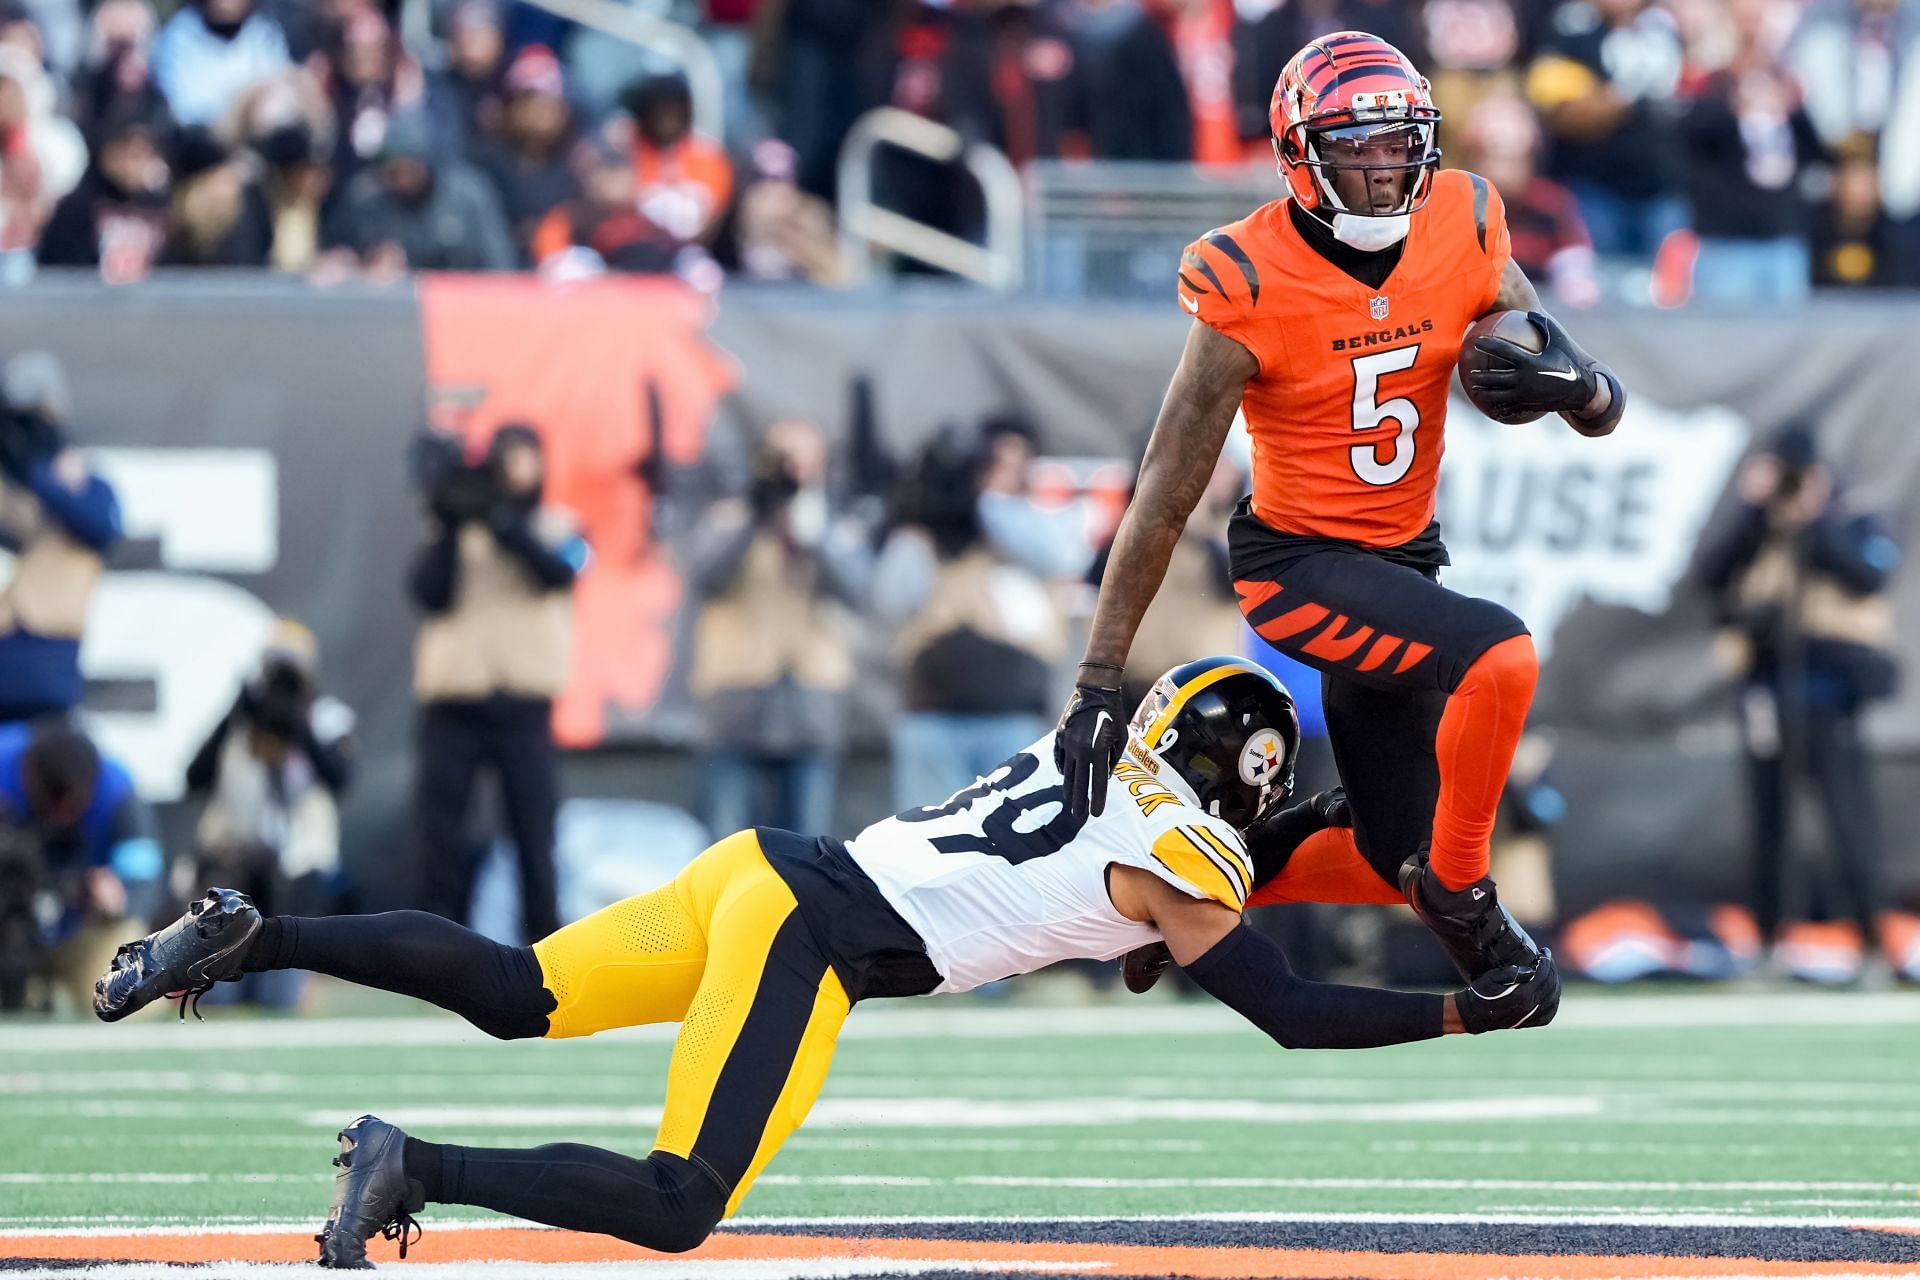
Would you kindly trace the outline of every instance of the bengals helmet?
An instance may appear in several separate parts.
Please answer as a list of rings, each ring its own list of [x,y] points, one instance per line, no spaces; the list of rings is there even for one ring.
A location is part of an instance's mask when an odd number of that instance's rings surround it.
[[[1400,216],[1419,210],[1430,194],[1441,153],[1437,144],[1437,128],[1442,116],[1433,103],[1429,83],[1396,47],[1364,31],[1343,31],[1315,38],[1290,60],[1276,84],[1270,107],[1272,141],[1280,174],[1302,209],[1315,210],[1327,205],[1335,212],[1364,217]],[[1401,168],[1407,172],[1405,206],[1384,213],[1347,208],[1335,192],[1331,176],[1338,171],[1376,171]]]
[[[1201,658],[1174,668],[1159,678],[1139,705],[1131,722],[1131,747],[1155,773],[1164,765],[1181,777],[1204,810],[1244,831],[1283,803],[1292,790],[1301,737],[1294,701],[1280,680],[1255,662],[1235,656]]]

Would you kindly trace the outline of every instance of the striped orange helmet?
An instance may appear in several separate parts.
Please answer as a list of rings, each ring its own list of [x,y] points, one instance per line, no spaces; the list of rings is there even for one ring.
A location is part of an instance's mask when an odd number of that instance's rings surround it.
[[[1427,200],[1440,156],[1435,133],[1442,115],[1433,104],[1429,83],[1397,48],[1376,36],[1360,31],[1341,31],[1313,39],[1290,60],[1276,84],[1269,112],[1278,170],[1302,208],[1317,209],[1324,205],[1357,216],[1397,216],[1415,211]],[[1376,172],[1395,169],[1407,171],[1405,206],[1378,215],[1369,209],[1347,209],[1335,192],[1331,176],[1338,171]]]

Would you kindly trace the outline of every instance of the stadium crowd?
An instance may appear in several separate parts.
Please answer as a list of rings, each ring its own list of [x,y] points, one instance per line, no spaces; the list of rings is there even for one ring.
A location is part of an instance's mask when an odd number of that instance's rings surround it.
[[[403,42],[396,0],[3,0],[0,12],[0,278],[22,281],[38,266],[85,267],[122,282],[158,267],[262,267],[331,279],[417,270],[675,271],[708,288],[728,274],[832,283],[841,275],[831,204],[839,146],[862,112],[887,104],[940,121],[1024,164],[1041,158],[1268,164],[1267,101],[1280,66],[1310,36],[1350,26],[1373,30],[1402,47],[1433,78],[1449,159],[1488,173],[1506,194],[1520,262],[1575,303],[1594,293],[1594,261],[1654,266],[1652,298],[1792,299],[1810,287],[1920,284],[1920,1],[1896,0],[660,0],[649,7],[699,28],[726,74],[727,137],[697,135],[687,80],[634,47],[505,0],[453,0],[433,5],[431,39]],[[965,233],[975,217],[959,174],[920,162],[893,165],[879,180],[889,204]]]

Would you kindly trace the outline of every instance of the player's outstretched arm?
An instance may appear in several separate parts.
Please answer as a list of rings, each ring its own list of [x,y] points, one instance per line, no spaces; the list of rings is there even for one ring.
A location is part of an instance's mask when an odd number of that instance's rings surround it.
[[[1128,713],[1119,696],[1122,671],[1140,620],[1163,580],[1173,548],[1209,480],[1247,382],[1258,372],[1258,361],[1244,346],[1205,324],[1195,320],[1152,432],[1134,494],[1111,547],[1085,655],[1076,679],[1076,690],[1060,722],[1056,761],[1066,781],[1066,806],[1078,818],[1103,811],[1106,781],[1124,745]]]
[[[1499,291],[1487,314],[1511,310],[1525,311],[1547,337],[1544,349],[1536,354],[1501,338],[1485,337],[1476,340],[1481,351],[1498,359],[1498,363],[1476,377],[1474,390],[1483,403],[1509,402],[1515,408],[1532,412],[1555,411],[1576,431],[1591,438],[1610,435],[1624,411],[1626,395],[1617,377],[1603,364],[1589,356],[1542,306],[1535,288],[1520,267],[1509,258],[1505,266]]]
[[[1207,993],[1233,1009],[1286,1048],[1367,1048],[1430,1039],[1441,1035],[1545,1025],[1557,1009],[1560,987],[1550,957],[1527,974],[1496,970],[1465,990],[1445,995],[1412,993],[1307,981],[1293,972],[1278,944],[1244,924],[1238,912],[1218,902],[1192,897],[1148,871],[1117,865],[1110,870],[1110,893],[1121,914],[1155,924],[1186,974]]]

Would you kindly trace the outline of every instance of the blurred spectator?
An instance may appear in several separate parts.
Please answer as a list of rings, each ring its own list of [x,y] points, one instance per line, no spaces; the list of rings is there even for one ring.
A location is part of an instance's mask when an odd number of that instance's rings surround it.
[[[243,685],[236,702],[197,751],[185,774],[188,795],[205,800],[196,832],[197,858],[193,867],[176,866],[175,881],[188,894],[213,883],[242,890],[267,914],[326,915],[331,907],[339,861],[338,799],[352,776],[354,713],[337,699],[319,692],[317,647],[310,629],[282,618],[255,672]],[[238,999],[281,1007],[294,1003],[300,985],[265,973],[243,978]]]
[[[1073,30],[1085,95],[1090,151],[1094,159],[1182,161],[1193,157],[1194,126],[1180,63],[1165,32],[1146,10],[1141,0],[1081,0],[1072,13]]]
[[[330,102],[334,121],[333,188],[343,191],[362,168],[383,153],[388,131],[397,114],[425,112],[425,80],[418,63],[407,53],[386,18],[374,9],[359,9],[346,19],[325,53],[316,54],[310,64]]]
[[[59,360],[45,351],[26,351],[12,357],[0,372],[0,517],[0,545],[14,556],[11,576],[0,591],[0,723],[73,710],[81,702],[86,686],[79,668],[80,646],[92,593],[104,569],[104,556],[119,542],[123,532],[117,495],[69,442],[67,426],[72,414],[71,392]]]
[[[86,38],[86,9],[76,0],[0,0],[0,44],[17,45],[42,65],[59,88],[67,88],[79,67]]]
[[[327,245],[378,276],[425,270],[467,271],[512,269],[518,260],[496,197],[488,182],[465,163],[436,160],[431,153],[429,123],[422,114],[409,112],[390,121],[377,163],[356,177],[341,196],[325,230]]]
[[[39,921],[36,982],[64,995],[76,1011],[91,1008],[93,983],[106,968],[120,941],[139,929],[156,902],[164,862],[149,813],[134,790],[129,774],[119,762],[103,756],[82,730],[56,718],[32,724],[0,725],[0,883],[6,883],[6,904],[30,905]]]
[[[133,108],[104,122],[91,165],[76,187],[56,206],[39,242],[38,259],[42,266],[95,267],[111,282],[135,281],[147,275],[166,240],[170,175],[153,126]]]
[[[176,138],[171,152],[172,191],[169,233],[157,265],[176,267],[262,267],[268,263],[274,232],[272,211],[258,186],[248,178],[245,167],[210,131],[190,128]]]
[[[893,55],[895,22],[871,0],[787,0],[782,4],[769,4],[765,11],[772,21],[762,22],[760,43],[755,52],[754,79],[767,87],[776,107],[779,136],[795,148],[798,158],[797,181],[804,191],[831,200],[835,195],[836,167],[842,142],[856,118],[885,100],[883,69]]]
[[[825,202],[801,190],[796,183],[796,157],[791,147],[773,138],[757,143],[752,153],[753,175],[740,197],[733,221],[735,243],[733,247],[734,266],[745,278],[764,281],[806,281],[827,286],[841,282],[844,270],[832,212]]]
[[[1528,72],[1527,93],[1542,114],[1553,145],[1549,174],[1575,194],[1597,253],[1650,261],[1666,235],[1684,225],[1686,209],[1678,187],[1674,101],[1683,62],[1680,40],[1669,14],[1645,0],[1567,0],[1554,10],[1538,56]]]
[[[903,675],[904,708],[890,730],[894,808],[900,811],[961,790],[1049,730],[1054,697],[1053,672],[1066,648],[1065,622],[1040,577],[1000,555],[988,541],[979,516],[980,477],[992,459],[949,432],[927,447],[904,487],[893,531],[875,567],[873,598],[882,617],[899,628],[894,651]]]
[[[164,132],[171,120],[164,95],[152,78],[151,55],[155,26],[153,11],[144,0],[104,0],[92,14],[90,42],[75,87],[77,114],[93,145],[99,145],[98,130],[104,121],[129,115],[146,120],[157,132]]]
[[[460,0],[447,16],[446,67],[429,75],[428,101],[435,117],[437,143],[443,154],[459,154],[473,141],[498,130],[505,111],[506,46],[500,6],[493,0]]]
[[[1878,140],[1879,204],[1888,238],[1897,243],[1904,273],[1920,275],[1920,6],[1909,0],[1812,0],[1788,51],[1788,59],[1805,90],[1807,112],[1830,149],[1860,135]]]
[[[523,252],[529,251],[535,230],[548,213],[577,195],[580,189],[569,154],[574,130],[560,63],[548,49],[531,45],[517,55],[504,83],[508,94],[502,126],[494,135],[477,138],[468,153],[470,161],[492,182],[516,242]]]
[[[55,114],[55,90],[39,63],[23,49],[0,45],[0,253],[16,253],[31,247],[56,203],[75,188],[87,166],[87,148],[77,128],[69,121]]]
[[[1868,704],[1893,692],[1897,679],[1894,619],[1887,587],[1899,550],[1879,518],[1849,500],[1820,458],[1811,427],[1795,426],[1745,463],[1735,481],[1740,510],[1724,532],[1701,547],[1698,566],[1707,588],[1719,594],[1725,656],[1741,687],[1741,726],[1749,759],[1754,843],[1753,906],[1763,942],[1774,945],[1785,913],[1805,904],[1785,900],[1799,879],[1787,852],[1792,835],[1791,801],[1794,789],[1810,783],[1819,794],[1832,854],[1865,947],[1872,952],[1884,903],[1881,848],[1871,760],[1860,738],[1860,717]]]
[[[251,152],[256,163],[254,184],[264,204],[270,226],[268,265],[281,272],[305,272],[314,266],[320,255],[323,208],[331,191],[332,117],[318,85],[302,72],[274,81],[266,82],[243,94],[227,127],[234,138]]]
[[[633,158],[638,184],[638,207],[648,220],[681,244],[705,244],[728,206],[733,190],[732,165],[722,147],[693,133],[691,94],[685,76],[675,72],[652,76],[635,83],[623,97],[623,107],[634,123]]]
[[[1544,140],[1535,117],[1522,99],[1507,95],[1484,98],[1470,115],[1461,131],[1466,148],[1466,167],[1489,180],[1498,189],[1505,205],[1514,261],[1536,284],[1551,288],[1561,301],[1577,308],[1591,305],[1599,299],[1592,246],[1576,201],[1568,190],[1536,173],[1535,164]]]
[[[1830,201],[1815,214],[1812,248],[1814,283],[1822,287],[1920,287],[1920,260],[1904,258],[1880,202],[1879,172],[1872,140],[1860,136],[1842,145],[1836,154]]]
[[[610,126],[593,132],[574,150],[573,161],[582,194],[550,210],[534,230],[530,247],[533,263],[549,276],[572,278],[604,272],[666,273],[672,270],[678,245],[638,211],[638,183],[624,130]]]
[[[416,805],[425,846],[425,906],[451,919],[466,921],[483,850],[468,835],[477,776],[489,767],[497,778],[518,859],[525,941],[536,941],[558,926],[553,848],[558,796],[557,766],[551,728],[552,700],[565,684],[571,644],[572,586],[588,555],[571,514],[541,502],[546,465],[538,433],[526,425],[507,425],[496,433],[481,465],[465,466],[458,442],[432,434],[422,439],[419,476],[432,517],[432,535],[416,557],[410,578],[411,595],[425,614],[416,648],[415,692],[420,702]]]
[[[1508,95],[1519,87],[1515,70],[1530,56],[1533,33],[1529,29],[1532,6],[1524,0],[1430,0],[1420,8],[1424,41],[1429,51],[1427,63],[1420,64],[1430,79],[1435,102],[1443,114],[1440,139],[1443,150],[1453,151],[1462,141],[1462,127],[1488,97]]]
[[[241,92],[258,81],[278,75],[291,64],[284,32],[272,17],[255,9],[254,0],[190,0],[163,25],[154,45],[152,76],[166,97],[173,119],[184,125],[212,125],[226,113]]]
[[[1017,412],[990,415],[982,424],[979,518],[988,538],[1005,557],[1030,569],[1046,581],[1076,579],[1086,568],[1089,552],[1083,536],[1086,515],[1078,505],[1039,502],[1032,491],[1032,468],[1040,447],[1035,425]]]
[[[704,736],[701,769],[703,819],[715,833],[764,824],[814,834],[832,830],[836,769],[845,741],[848,693],[855,679],[851,613],[866,597],[872,561],[864,526],[836,511],[827,489],[827,446],[819,426],[801,419],[782,419],[769,426],[756,451],[749,495],[714,502],[690,536],[686,579],[697,604],[690,685],[699,705]]]
[[[1700,76],[1685,98],[1681,125],[1693,228],[1700,239],[1693,286],[1696,298],[1724,302],[1777,302],[1803,299],[1810,291],[1810,209],[1801,187],[1806,166],[1824,159],[1824,148],[1801,104],[1799,88],[1780,59],[1777,0],[1728,0],[1722,10],[1729,49],[1724,66]]]

